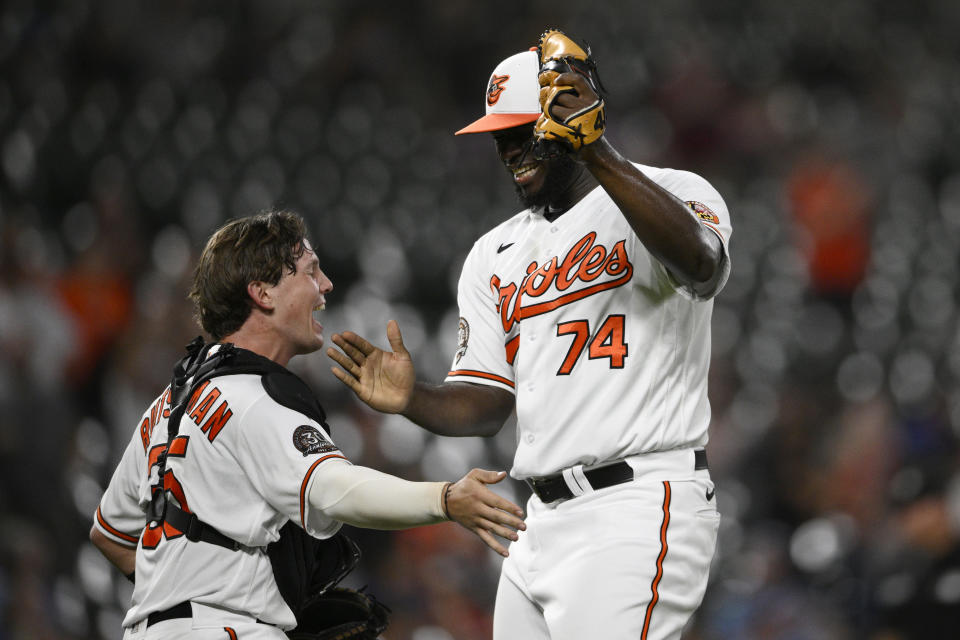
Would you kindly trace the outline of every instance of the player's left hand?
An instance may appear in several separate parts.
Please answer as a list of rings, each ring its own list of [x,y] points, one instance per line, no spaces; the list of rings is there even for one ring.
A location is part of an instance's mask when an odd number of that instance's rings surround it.
[[[449,486],[445,502],[445,509],[448,517],[479,536],[489,547],[504,557],[509,555],[507,550],[494,536],[513,541],[519,539],[516,530],[524,530],[526,526],[522,519],[524,514],[520,507],[490,490],[486,485],[498,483],[506,477],[506,473],[479,469],[473,469],[457,482]]]
[[[560,72],[554,71],[544,71],[539,74],[540,90],[540,101],[543,112],[535,124],[535,135],[542,140],[558,142],[570,150],[577,151],[583,146],[591,144],[603,135],[605,128],[605,107],[604,102],[584,75],[574,70]]]
[[[537,48],[540,64],[538,79],[540,87],[539,100],[542,113],[536,122],[534,132],[537,142],[534,149],[537,158],[555,157],[561,150],[576,151],[596,141],[603,135],[605,128],[605,104],[601,93],[603,89],[598,76],[595,62],[587,45],[582,46],[561,31],[550,29],[542,34]]]
[[[326,354],[341,366],[332,368],[333,374],[348,387],[365,403],[375,410],[388,413],[400,413],[407,407],[413,392],[416,376],[411,356],[404,346],[398,323],[392,319],[387,326],[387,335],[392,351],[388,352],[378,348],[356,333],[347,331],[333,335],[331,339],[341,352],[329,347]]]
[[[540,104],[546,115],[559,122],[563,122],[576,113],[595,106],[601,99],[592,86],[587,78],[577,71],[571,70],[561,73],[554,71],[545,71],[540,73],[538,77],[540,84]]]

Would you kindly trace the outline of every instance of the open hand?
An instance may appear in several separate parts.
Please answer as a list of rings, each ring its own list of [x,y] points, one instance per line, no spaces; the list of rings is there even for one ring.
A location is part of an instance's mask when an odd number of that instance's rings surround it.
[[[524,530],[526,526],[522,519],[524,514],[521,508],[490,490],[486,485],[498,483],[506,477],[506,473],[479,469],[473,469],[461,479],[447,488],[445,507],[448,517],[462,526],[478,535],[489,547],[505,558],[509,555],[505,547],[501,545],[494,535],[513,541],[519,539],[516,530]]]
[[[365,403],[375,410],[388,413],[400,413],[405,409],[411,398],[416,378],[412,360],[403,343],[398,323],[392,319],[387,325],[387,335],[392,351],[387,352],[375,346],[357,334],[347,331],[333,335],[331,339],[341,352],[329,347],[326,354],[341,366],[331,368],[334,375],[347,386]]]

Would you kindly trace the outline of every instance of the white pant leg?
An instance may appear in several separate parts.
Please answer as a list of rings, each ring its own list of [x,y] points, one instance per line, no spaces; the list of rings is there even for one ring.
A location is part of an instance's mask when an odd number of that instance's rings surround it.
[[[643,640],[675,640],[702,599],[715,546],[719,517],[712,501],[706,500],[706,492],[713,486],[705,472],[695,479],[669,482],[640,480],[598,491],[560,504],[544,505],[534,498],[528,506],[527,537],[511,546],[511,558],[504,562],[504,572],[509,578],[515,570],[534,605],[526,609],[512,602],[525,594],[519,587],[516,595],[505,589],[507,615],[517,624],[531,625],[539,606],[550,635],[533,635],[511,634],[505,620],[495,627],[495,638],[548,637],[552,640],[581,640],[585,638],[637,638]]]
[[[510,640],[521,638],[528,640],[550,640],[550,635],[543,617],[543,613],[537,604],[533,602],[523,590],[506,576],[502,570],[497,592],[493,623],[493,640]]]
[[[720,518],[715,508],[716,500],[706,501],[706,491],[713,491],[713,483],[708,480],[670,482],[670,520],[666,528],[666,552],[663,559],[655,602],[648,603],[649,615],[645,612],[647,627],[645,640],[678,640],[685,626],[702,601],[707,587],[710,565],[715,551]]]
[[[534,599],[528,587],[528,582],[535,579],[537,573],[533,566],[538,557],[540,546],[535,532],[531,532],[529,528],[525,531],[518,531],[518,541],[510,543],[509,550],[510,555],[503,561],[494,610],[493,640],[514,640],[520,638],[527,640],[550,640],[550,635],[544,620],[542,608]]]

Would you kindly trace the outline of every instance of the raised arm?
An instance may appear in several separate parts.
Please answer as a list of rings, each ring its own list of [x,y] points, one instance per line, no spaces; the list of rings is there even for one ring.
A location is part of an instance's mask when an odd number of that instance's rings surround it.
[[[340,350],[329,348],[326,354],[341,366],[332,368],[334,375],[355,392],[360,399],[374,409],[385,413],[399,413],[433,433],[448,436],[489,436],[497,434],[515,406],[513,394],[499,388],[469,383],[445,383],[437,385],[417,382],[411,358],[403,343],[399,327],[394,320],[387,324],[387,334],[392,351],[387,353],[353,332],[334,334],[331,339]]]
[[[720,239],[713,233],[705,229],[685,203],[658,185],[614,149],[603,136],[571,153],[592,175],[616,204],[644,246],[682,283],[698,293],[711,292],[722,271],[723,248]],[[558,74],[541,73],[541,100],[550,95],[550,116],[562,119],[581,112],[598,103],[598,95],[586,77],[574,70]],[[602,132],[602,115],[598,121]]]
[[[723,250],[719,237],[704,227],[685,203],[655,183],[639,169],[615,150],[604,137],[593,144],[582,148],[579,153],[580,160],[615,202],[642,243],[677,279],[697,292],[710,290],[716,278],[720,275]]]

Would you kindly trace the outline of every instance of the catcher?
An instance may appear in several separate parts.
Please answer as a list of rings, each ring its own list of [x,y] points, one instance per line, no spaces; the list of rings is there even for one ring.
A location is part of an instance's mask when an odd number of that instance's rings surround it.
[[[124,620],[125,638],[265,639],[317,639],[375,638],[387,625],[387,609],[369,595],[334,587],[360,557],[356,546],[339,532],[342,524],[381,529],[400,529],[452,520],[473,531],[498,553],[508,553],[493,535],[515,541],[523,511],[485,486],[503,480],[504,473],[475,469],[456,482],[412,482],[349,463],[331,437],[325,414],[311,390],[285,366],[294,355],[314,353],[323,343],[322,327],[314,316],[323,309],[333,285],[320,268],[300,217],[284,211],[230,221],[211,237],[200,258],[190,294],[203,327],[217,342],[206,344],[198,337],[174,369],[170,386],[145,411],[97,509],[91,541],[135,583],[131,606]]]

